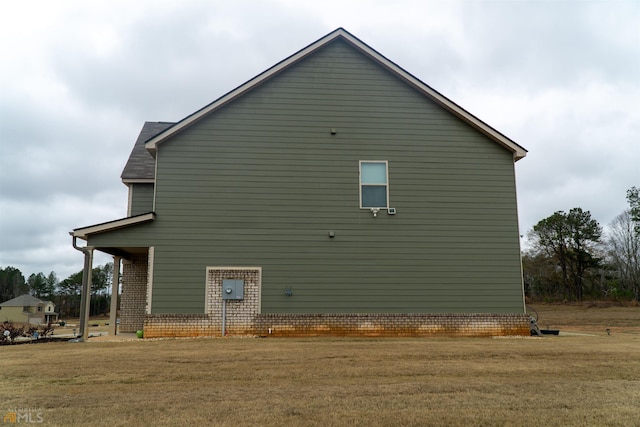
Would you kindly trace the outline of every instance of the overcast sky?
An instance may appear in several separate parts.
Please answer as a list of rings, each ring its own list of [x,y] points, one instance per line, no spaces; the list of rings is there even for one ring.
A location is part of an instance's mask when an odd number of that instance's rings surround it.
[[[587,210],[604,226],[628,207],[625,191],[640,180],[640,0],[564,1],[450,1],[354,0],[174,1],[150,0],[122,1],[0,1],[0,267],[17,266],[27,278],[31,273],[55,271],[61,280],[82,269],[83,256],[71,246],[70,230],[126,216],[127,192],[119,177],[144,121],[178,121],[281,60],[341,26],[432,87],[529,150],[528,156],[516,164],[521,235],[526,233],[538,221],[556,211],[580,207]],[[110,261],[108,256],[97,256],[95,266]]]

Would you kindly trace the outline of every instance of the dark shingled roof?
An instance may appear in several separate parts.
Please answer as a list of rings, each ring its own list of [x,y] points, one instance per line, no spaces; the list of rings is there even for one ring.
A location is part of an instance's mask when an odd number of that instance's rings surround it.
[[[145,142],[156,135],[174,125],[174,123],[166,122],[145,122],[132,150],[126,165],[121,175],[123,181],[131,180],[148,179],[153,180],[155,177],[155,161],[151,154],[145,149]]]

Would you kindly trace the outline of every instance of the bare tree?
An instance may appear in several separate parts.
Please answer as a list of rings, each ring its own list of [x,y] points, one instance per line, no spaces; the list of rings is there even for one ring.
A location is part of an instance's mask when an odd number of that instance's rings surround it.
[[[610,225],[607,242],[608,250],[608,254],[611,263],[619,276],[621,288],[632,292],[636,301],[640,300],[640,235],[635,230],[636,224],[629,209],[615,218]]]
[[[634,186],[630,188],[627,192],[627,199],[630,206],[630,217],[633,222],[634,226],[634,231],[636,236],[640,236],[640,188]]]

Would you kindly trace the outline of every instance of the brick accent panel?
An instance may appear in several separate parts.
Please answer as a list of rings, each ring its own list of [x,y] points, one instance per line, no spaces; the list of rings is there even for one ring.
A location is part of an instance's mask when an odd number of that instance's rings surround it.
[[[252,320],[251,327],[232,328],[227,335],[281,337],[346,336],[353,337],[433,337],[437,336],[460,337],[521,336],[530,336],[529,316],[525,314],[256,314]],[[189,315],[146,315],[145,322],[145,338],[162,337],[178,337],[221,336],[220,320],[209,314]]]
[[[169,337],[222,336],[222,317],[223,310],[222,287],[224,279],[239,279],[244,281],[243,300],[226,300],[225,335],[248,336],[255,335],[255,320],[260,311],[261,289],[261,267],[209,267],[207,271],[206,286],[206,314],[153,314],[145,316],[144,325],[144,334],[145,338]]]
[[[217,325],[221,335],[222,331],[222,309],[224,302],[222,295],[223,279],[240,279],[244,281],[244,294],[242,300],[226,300],[226,314],[225,331],[227,335],[254,335],[254,319],[260,311],[261,287],[261,268],[227,268],[209,267],[207,273],[207,302],[206,309],[212,322]]]
[[[122,333],[126,333],[135,332],[143,328],[146,310],[147,288],[148,255],[136,255],[129,260],[123,262],[122,283],[122,290],[120,306],[120,323],[118,331]]]

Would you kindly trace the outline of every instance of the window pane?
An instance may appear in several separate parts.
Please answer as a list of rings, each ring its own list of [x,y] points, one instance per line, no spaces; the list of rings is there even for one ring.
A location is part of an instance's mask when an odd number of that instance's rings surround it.
[[[367,208],[371,207],[386,208],[387,206],[387,186],[372,186],[362,185],[362,207]]]
[[[361,184],[386,184],[386,163],[376,162],[362,162],[361,167]]]

